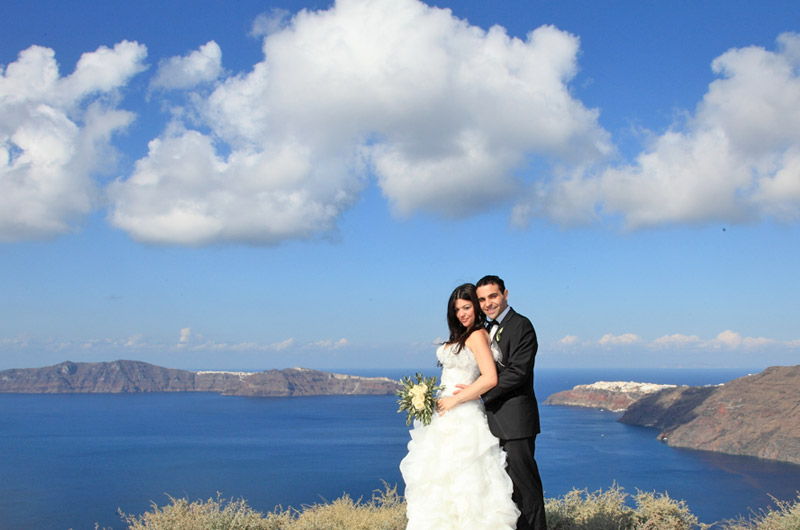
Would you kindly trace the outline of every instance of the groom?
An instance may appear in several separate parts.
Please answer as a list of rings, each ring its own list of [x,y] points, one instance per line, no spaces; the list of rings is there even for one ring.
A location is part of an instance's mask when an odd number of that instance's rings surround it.
[[[517,530],[546,530],[546,523],[542,483],[534,456],[536,436],[540,431],[538,406],[533,387],[535,357],[538,347],[535,331],[530,321],[525,317],[515,312],[507,303],[508,293],[502,279],[496,276],[485,276],[476,283],[478,300],[482,310],[491,320],[488,328],[493,341],[497,343],[502,353],[502,358],[498,366],[498,384],[482,396],[485,406],[490,430],[498,438],[507,455],[507,471],[514,485],[513,499],[522,513],[517,524]]]

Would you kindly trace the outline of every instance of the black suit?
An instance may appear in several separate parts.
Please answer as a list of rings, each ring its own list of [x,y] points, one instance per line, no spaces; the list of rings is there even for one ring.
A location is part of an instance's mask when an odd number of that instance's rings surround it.
[[[513,498],[522,513],[517,524],[517,530],[546,530],[546,525],[542,485],[534,455],[536,436],[540,431],[538,406],[533,387],[534,365],[538,344],[534,328],[527,318],[510,309],[495,332],[494,338],[502,353],[501,361],[497,364],[498,384],[483,395],[490,430],[497,437],[507,454],[507,470],[514,484]]]

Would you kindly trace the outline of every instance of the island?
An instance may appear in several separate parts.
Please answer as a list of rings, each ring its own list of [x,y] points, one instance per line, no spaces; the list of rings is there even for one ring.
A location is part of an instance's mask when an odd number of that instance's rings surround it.
[[[646,395],[670,388],[675,388],[677,385],[664,385],[648,383],[617,381],[599,381],[594,383],[578,385],[570,390],[561,391],[551,395],[546,399],[545,404],[595,408],[616,412],[624,412],[634,403]]]
[[[125,393],[148,392],[209,392],[232,396],[271,396],[276,397],[330,395],[393,395],[401,386],[399,382],[385,377],[364,377],[326,372],[302,368],[276,369],[258,372],[208,371],[194,371],[166,368],[139,361],[118,360],[111,362],[86,363],[66,361],[49,367],[7,370],[0,372],[0,393]]]
[[[699,387],[668,385],[662,389],[643,383],[599,382],[592,385],[581,385],[548,397],[544,404],[592,407],[623,412],[618,421],[628,424],[655,428],[659,431],[658,439],[674,447],[751,456],[796,464],[800,464],[800,365],[769,367],[759,374],[749,375],[720,385]]]

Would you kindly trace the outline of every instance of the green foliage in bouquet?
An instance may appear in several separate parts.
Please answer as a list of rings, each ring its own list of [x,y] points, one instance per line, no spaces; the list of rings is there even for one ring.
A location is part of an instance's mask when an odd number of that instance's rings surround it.
[[[444,387],[436,386],[436,377],[432,377],[424,378],[420,371],[415,375],[416,383],[409,377],[404,377],[400,381],[403,386],[401,390],[397,392],[399,408],[397,412],[401,412],[406,411],[407,415],[406,424],[410,425],[412,420],[416,419],[420,421],[425,425],[429,425],[431,421],[432,415],[437,402],[436,393]]]

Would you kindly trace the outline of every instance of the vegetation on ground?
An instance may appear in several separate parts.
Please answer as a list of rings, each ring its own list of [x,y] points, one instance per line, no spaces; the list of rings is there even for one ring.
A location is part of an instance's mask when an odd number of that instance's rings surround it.
[[[789,502],[783,501],[773,498],[775,506],[762,510],[758,514],[753,514],[748,518],[741,518],[723,523],[720,527],[721,530],[800,530],[800,492],[798,492],[798,498],[793,502]]]
[[[184,498],[170,498],[170,503],[164,506],[153,504],[151,510],[141,515],[120,514],[128,530],[404,530],[407,523],[404,500],[397,492],[397,487],[386,484],[383,491],[376,491],[370,500],[354,499],[345,495],[331,502],[304,506],[300,509],[278,507],[271,512],[264,514],[250,508],[244,500],[225,500],[218,494],[217,498],[192,502]],[[548,530],[800,530],[800,492],[795,502],[774,501],[775,505],[749,517],[709,524],[699,523],[684,501],[672,499],[666,494],[639,491],[630,496],[614,483],[609,489],[592,492],[574,489],[562,497],[546,500]]]

